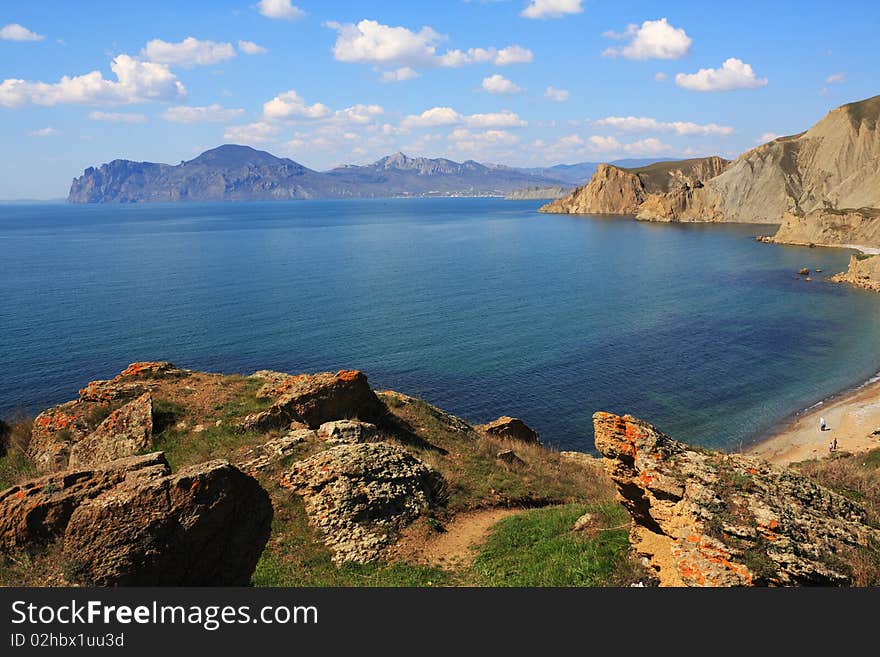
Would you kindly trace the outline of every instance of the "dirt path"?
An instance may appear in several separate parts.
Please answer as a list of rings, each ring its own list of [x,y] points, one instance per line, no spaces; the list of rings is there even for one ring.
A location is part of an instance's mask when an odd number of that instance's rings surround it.
[[[406,536],[398,543],[396,553],[401,557],[418,562],[446,568],[452,568],[470,565],[476,554],[474,548],[484,543],[492,526],[504,518],[522,511],[517,509],[496,508],[475,511],[458,514],[445,527],[445,532],[433,533],[427,537],[423,534]]]

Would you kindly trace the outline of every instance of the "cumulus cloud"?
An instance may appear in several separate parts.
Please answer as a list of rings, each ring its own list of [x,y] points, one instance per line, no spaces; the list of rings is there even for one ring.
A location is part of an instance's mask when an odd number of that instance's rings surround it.
[[[559,18],[568,15],[580,13],[583,11],[582,4],[582,0],[530,0],[529,4],[523,9],[520,15],[526,18],[535,19]]]
[[[273,19],[280,19],[293,21],[305,17],[305,12],[297,6],[291,4],[291,0],[260,0],[257,5],[259,13],[264,16]]]
[[[199,65],[212,65],[237,56],[234,47],[229,43],[218,43],[208,40],[200,40],[190,36],[177,43],[167,42],[160,39],[153,39],[147,43],[141,54],[145,58],[153,62],[169,65],[174,65],[188,68]]]
[[[41,129],[40,129],[29,132],[28,135],[32,137],[39,137],[41,138],[55,136],[60,134],[58,130],[52,127],[46,127]]]
[[[492,62],[501,66],[529,62],[534,58],[531,51],[516,44],[501,49],[493,48],[471,48],[467,50],[454,49],[438,53],[438,46],[446,38],[429,27],[424,25],[417,33],[404,27],[385,25],[373,20],[364,19],[357,23],[342,24],[330,21],[324,25],[337,31],[337,38],[332,49],[335,60],[350,63],[367,63],[385,66],[397,66],[399,71],[406,69],[437,67],[458,67],[468,64]],[[383,76],[383,81],[397,81],[393,72]]]
[[[686,33],[684,29],[673,27],[665,17],[658,20],[646,20],[639,26],[631,23],[623,33],[618,33],[611,31],[602,34],[607,38],[621,40],[630,39],[629,43],[621,48],[609,47],[602,54],[607,57],[621,57],[638,60],[653,59],[679,59],[688,53],[692,40]]]
[[[416,128],[430,128],[442,126],[462,125],[473,128],[504,128],[525,127],[529,125],[515,113],[508,110],[492,113],[481,113],[469,115],[463,115],[450,107],[434,107],[419,114],[406,116],[401,123],[401,127],[406,130]]]
[[[384,114],[384,109],[378,105],[357,104],[353,106],[334,112],[334,118],[343,122],[361,125],[365,125],[371,123],[378,117]]]
[[[228,142],[242,143],[244,144],[263,143],[271,141],[276,137],[279,131],[279,127],[269,123],[261,121],[245,125],[227,127],[224,132],[224,140]]]
[[[45,39],[44,35],[36,33],[17,23],[12,23],[0,28],[0,39],[12,41],[39,41]]]
[[[99,111],[92,111],[87,115],[90,120],[110,122],[121,123],[141,123],[146,122],[147,118],[144,114],[136,113],[109,112]]]
[[[844,72],[839,72],[831,75],[826,78],[826,84],[838,84],[846,82],[847,78],[847,74]]]
[[[678,73],[675,79],[677,85],[686,89],[705,92],[734,90],[736,89],[765,87],[768,83],[767,78],[757,78],[751,66],[736,58],[728,58],[719,69],[706,68],[692,74]]]
[[[178,106],[167,109],[162,115],[163,119],[170,122],[183,123],[192,123],[221,122],[233,120],[241,116],[246,112],[242,109],[225,108],[216,103],[208,106]]]
[[[265,54],[269,51],[267,49],[251,41],[239,40],[237,42],[238,49],[242,52],[248,55],[258,55]]]
[[[673,152],[673,148],[654,137],[650,137],[630,143],[623,143],[614,136],[594,135],[585,138],[578,134],[574,133],[562,137],[549,144],[539,140],[533,145],[535,149],[542,150],[545,161],[575,161],[599,157],[611,159],[616,156],[628,155],[633,156],[643,156],[668,155]]]
[[[503,111],[491,113],[480,113],[469,115],[464,117],[465,124],[470,127],[485,128],[514,128],[525,127],[529,124],[514,112],[507,110],[501,110]]]
[[[629,155],[658,155],[672,152],[672,147],[653,137],[649,137],[638,141],[623,145],[623,152]]]
[[[545,97],[549,98],[557,102],[563,102],[568,100],[570,95],[570,91],[563,89],[559,89],[552,86],[548,86],[545,91]]]
[[[629,116],[625,117],[611,116],[594,121],[594,125],[629,132],[673,132],[678,135],[684,136],[689,135],[717,135],[724,136],[729,135],[733,132],[733,128],[712,123],[702,125],[691,122],[676,121],[672,122],[662,122],[653,118]]]
[[[524,90],[508,79],[498,74],[493,75],[482,79],[482,89],[487,92],[492,94],[507,95],[519,93]]]
[[[299,96],[295,90],[290,90],[278,95],[263,105],[263,117],[268,120],[315,119],[327,117],[332,113],[329,107],[321,103],[316,103],[309,105]]]
[[[381,77],[382,82],[388,83],[405,81],[419,77],[419,73],[411,67],[405,66],[389,71],[382,72]]]
[[[100,71],[93,71],[83,75],[71,77],[65,76],[55,83],[35,82],[18,79],[7,79],[0,83],[0,106],[19,107],[31,104],[49,106],[64,104],[129,104],[156,101],[174,101],[185,97],[186,89],[166,65],[153,62],[142,62],[122,53],[112,60],[110,67],[116,77],[116,81],[105,79]]]
[[[516,145],[519,141],[519,137],[505,130],[491,129],[480,131],[474,131],[467,128],[457,128],[450,133],[448,138],[453,144],[455,149],[461,152],[485,154],[487,149],[493,149],[500,146],[507,147]]]
[[[407,128],[427,128],[431,127],[453,125],[461,123],[463,119],[462,115],[450,107],[435,107],[425,111],[418,115],[408,115],[401,123],[402,127]]]

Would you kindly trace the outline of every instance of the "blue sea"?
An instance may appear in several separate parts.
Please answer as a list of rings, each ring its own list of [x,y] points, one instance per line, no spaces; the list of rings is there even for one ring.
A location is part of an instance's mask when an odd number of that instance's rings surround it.
[[[628,219],[538,214],[541,202],[492,199],[392,199],[388,200],[107,206],[0,204],[0,416],[39,409],[70,399],[88,380],[112,377],[132,361],[164,359],[186,368],[245,374],[264,367],[293,373],[356,368],[366,372],[373,387],[399,389],[477,423],[505,414],[521,417],[549,444],[562,449],[593,450],[591,416],[597,410],[635,414],[689,443],[731,450],[747,446],[792,413],[875,375],[880,367],[880,295],[826,283],[823,277],[846,268],[849,250],[776,246],[755,242],[754,235],[773,233],[769,226],[647,224]],[[795,273],[802,267],[823,269],[809,284]]]

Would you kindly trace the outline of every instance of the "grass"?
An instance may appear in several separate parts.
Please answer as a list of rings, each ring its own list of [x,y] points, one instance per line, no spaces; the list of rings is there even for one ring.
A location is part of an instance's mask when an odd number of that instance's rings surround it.
[[[498,523],[474,562],[473,569],[476,580],[482,585],[501,587],[622,586],[638,579],[639,569],[631,559],[628,538],[629,516],[617,503],[606,503],[598,505],[574,504],[528,511],[507,518]],[[599,529],[590,533],[572,531],[572,524],[587,511],[598,517]]]
[[[9,430],[2,438],[3,442],[0,457],[0,491],[17,484],[26,479],[35,475],[36,469],[26,455],[30,439],[34,418],[18,413],[6,426]]]

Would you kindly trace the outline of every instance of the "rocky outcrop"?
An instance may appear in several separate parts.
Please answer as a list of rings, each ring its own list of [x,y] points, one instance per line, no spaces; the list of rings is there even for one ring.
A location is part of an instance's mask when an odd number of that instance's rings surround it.
[[[164,455],[160,452],[118,460],[92,468],[84,468],[52,474],[20,484],[0,493],[0,549],[7,551],[39,547],[62,536],[66,529],[71,515],[79,505],[124,482],[162,477],[171,472]]]
[[[849,585],[852,573],[841,557],[850,551],[880,540],[880,531],[868,525],[866,512],[855,503],[790,470],[750,457],[711,452],[673,441],[652,426],[636,418],[601,412],[594,414],[595,443],[618,490],[620,500],[632,517],[631,542],[635,550],[649,561],[662,586],[738,586]]]
[[[307,429],[293,430],[282,436],[270,440],[264,444],[247,451],[237,466],[246,473],[260,472],[294,453],[297,447],[315,436],[315,432]]]
[[[730,162],[716,156],[705,158],[655,163],[647,166],[629,169],[606,164],[600,165],[589,182],[565,197],[542,207],[539,211],[548,213],[636,215],[647,201],[653,197],[652,206],[659,203],[659,197],[668,193],[679,196],[696,187],[702,187],[704,181],[720,174]],[[686,203],[680,199],[674,202],[670,201],[672,205]]]
[[[873,255],[855,254],[850,257],[849,267],[847,271],[834,275],[829,279],[834,282],[846,283],[872,291],[880,292],[880,255]]]
[[[144,481],[124,482],[105,493],[78,506],[71,516],[64,536],[64,554],[73,577],[79,582],[93,586],[242,586],[248,583],[270,534],[272,509],[268,493],[256,481],[225,461],[212,461],[185,469],[176,474]]]
[[[281,485],[302,496],[311,523],[319,529],[327,546],[333,550],[335,562],[356,561],[364,562],[375,560],[392,540],[396,532],[424,512],[442,502],[445,486],[441,475],[401,448],[384,443],[337,445],[293,465],[281,480]]]
[[[491,422],[483,425],[478,425],[476,428],[482,431],[488,436],[527,443],[536,444],[540,444],[539,434],[527,425],[520,419],[507,416],[503,416]]]
[[[153,412],[152,398],[150,393],[146,393],[121,408],[112,412],[93,432],[74,444],[70,449],[69,468],[93,465],[136,454],[145,450],[151,445],[153,426],[152,416]]]
[[[783,216],[781,225],[774,236],[761,240],[774,243],[824,246],[857,246],[880,247],[880,209],[868,208],[835,210],[831,208],[821,208],[802,215],[787,211]]]
[[[249,416],[242,422],[242,429],[249,431],[265,431],[302,424],[314,430],[327,421],[354,418],[369,421],[379,420],[384,412],[384,407],[369,386],[367,378],[362,372],[354,370],[344,370],[336,373],[326,372],[293,376],[281,381],[267,381],[277,398],[269,409]]]
[[[90,428],[79,407],[78,402],[72,401],[54,407],[40,413],[34,420],[31,436],[27,449],[29,457],[40,471],[46,472],[67,468],[72,446],[90,433]]]
[[[330,443],[359,443],[376,442],[381,439],[378,429],[374,424],[350,420],[340,420],[325,423],[320,426],[317,431],[318,436]]]

